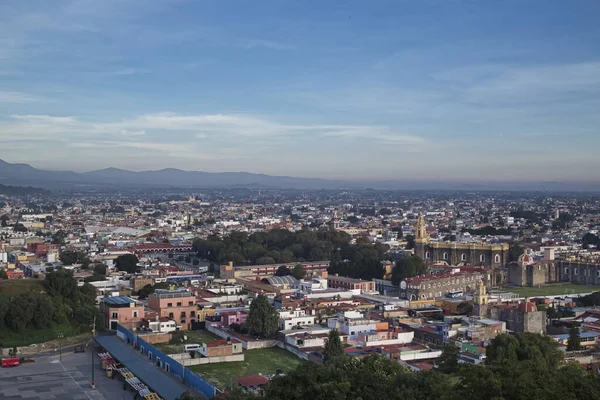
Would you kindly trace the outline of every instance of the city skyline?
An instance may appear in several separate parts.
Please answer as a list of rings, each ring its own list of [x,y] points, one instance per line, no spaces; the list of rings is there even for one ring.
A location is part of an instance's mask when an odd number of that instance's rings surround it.
[[[591,0],[569,5],[561,1],[530,2],[392,1],[331,3],[307,2],[204,4],[193,1],[60,1],[54,2],[12,2],[0,6],[0,160],[28,163],[40,169],[88,171],[112,167],[138,171],[168,168],[211,172],[240,171],[288,176],[351,180],[370,180],[491,182],[564,181],[598,182],[589,172],[600,168],[596,154],[600,103],[600,29],[595,22],[600,6]]]

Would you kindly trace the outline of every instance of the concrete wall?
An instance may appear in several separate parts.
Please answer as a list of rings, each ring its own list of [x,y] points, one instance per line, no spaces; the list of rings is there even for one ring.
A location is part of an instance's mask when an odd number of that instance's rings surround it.
[[[193,358],[187,353],[182,353],[178,354],[174,354],[170,355],[173,359],[177,361],[181,364],[185,366],[201,365],[214,363],[231,362],[235,362],[244,361],[245,358],[243,354],[238,354],[229,356],[215,357],[199,357]]]
[[[246,341],[239,337],[234,335],[233,332],[228,332],[224,331],[213,325],[206,323],[206,329],[210,332],[224,339],[231,338],[236,340],[242,343],[242,347],[247,350],[275,347],[279,341],[270,339],[264,340],[256,340]]]

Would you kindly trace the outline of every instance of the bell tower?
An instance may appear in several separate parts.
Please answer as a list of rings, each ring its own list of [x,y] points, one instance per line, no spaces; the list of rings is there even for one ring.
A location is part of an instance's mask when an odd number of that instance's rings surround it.
[[[331,221],[330,222],[330,229],[333,231],[338,231],[340,228],[340,218],[338,217],[337,210],[334,210]]]
[[[489,300],[489,296],[487,293],[486,287],[483,281],[480,279],[477,284],[476,289],[476,293],[474,297],[474,303],[478,305],[484,305],[488,304]]]
[[[426,230],[426,225],[424,217],[420,212],[417,222],[415,230],[416,235],[415,237],[415,241],[418,242],[425,243],[423,242],[428,242],[428,236]]]

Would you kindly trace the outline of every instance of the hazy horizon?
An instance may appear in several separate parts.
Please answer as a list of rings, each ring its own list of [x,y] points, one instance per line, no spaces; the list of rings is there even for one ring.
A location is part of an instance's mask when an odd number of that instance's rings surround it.
[[[600,2],[589,0],[571,3],[558,0],[525,2],[514,0],[499,2],[430,1],[266,2],[202,3],[190,0],[59,0],[51,2],[37,0],[29,2],[9,2],[0,5],[0,159],[50,170],[92,171],[111,167],[136,171],[175,168],[191,171],[264,173],[269,175],[347,180],[427,182],[591,182],[599,168],[600,78]]]

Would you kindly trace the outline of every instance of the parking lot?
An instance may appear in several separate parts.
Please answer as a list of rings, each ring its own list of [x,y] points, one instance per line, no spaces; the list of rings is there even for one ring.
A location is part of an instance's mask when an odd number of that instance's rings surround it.
[[[0,400],[19,400],[23,399],[36,400],[105,400],[133,399],[135,394],[132,390],[124,391],[122,382],[117,379],[107,378],[100,365],[98,357],[95,357],[95,375],[96,389],[91,388],[91,347],[83,353],[63,353],[61,363],[58,355],[48,356],[37,358],[35,363],[23,364],[17,367],[0,369]]]

